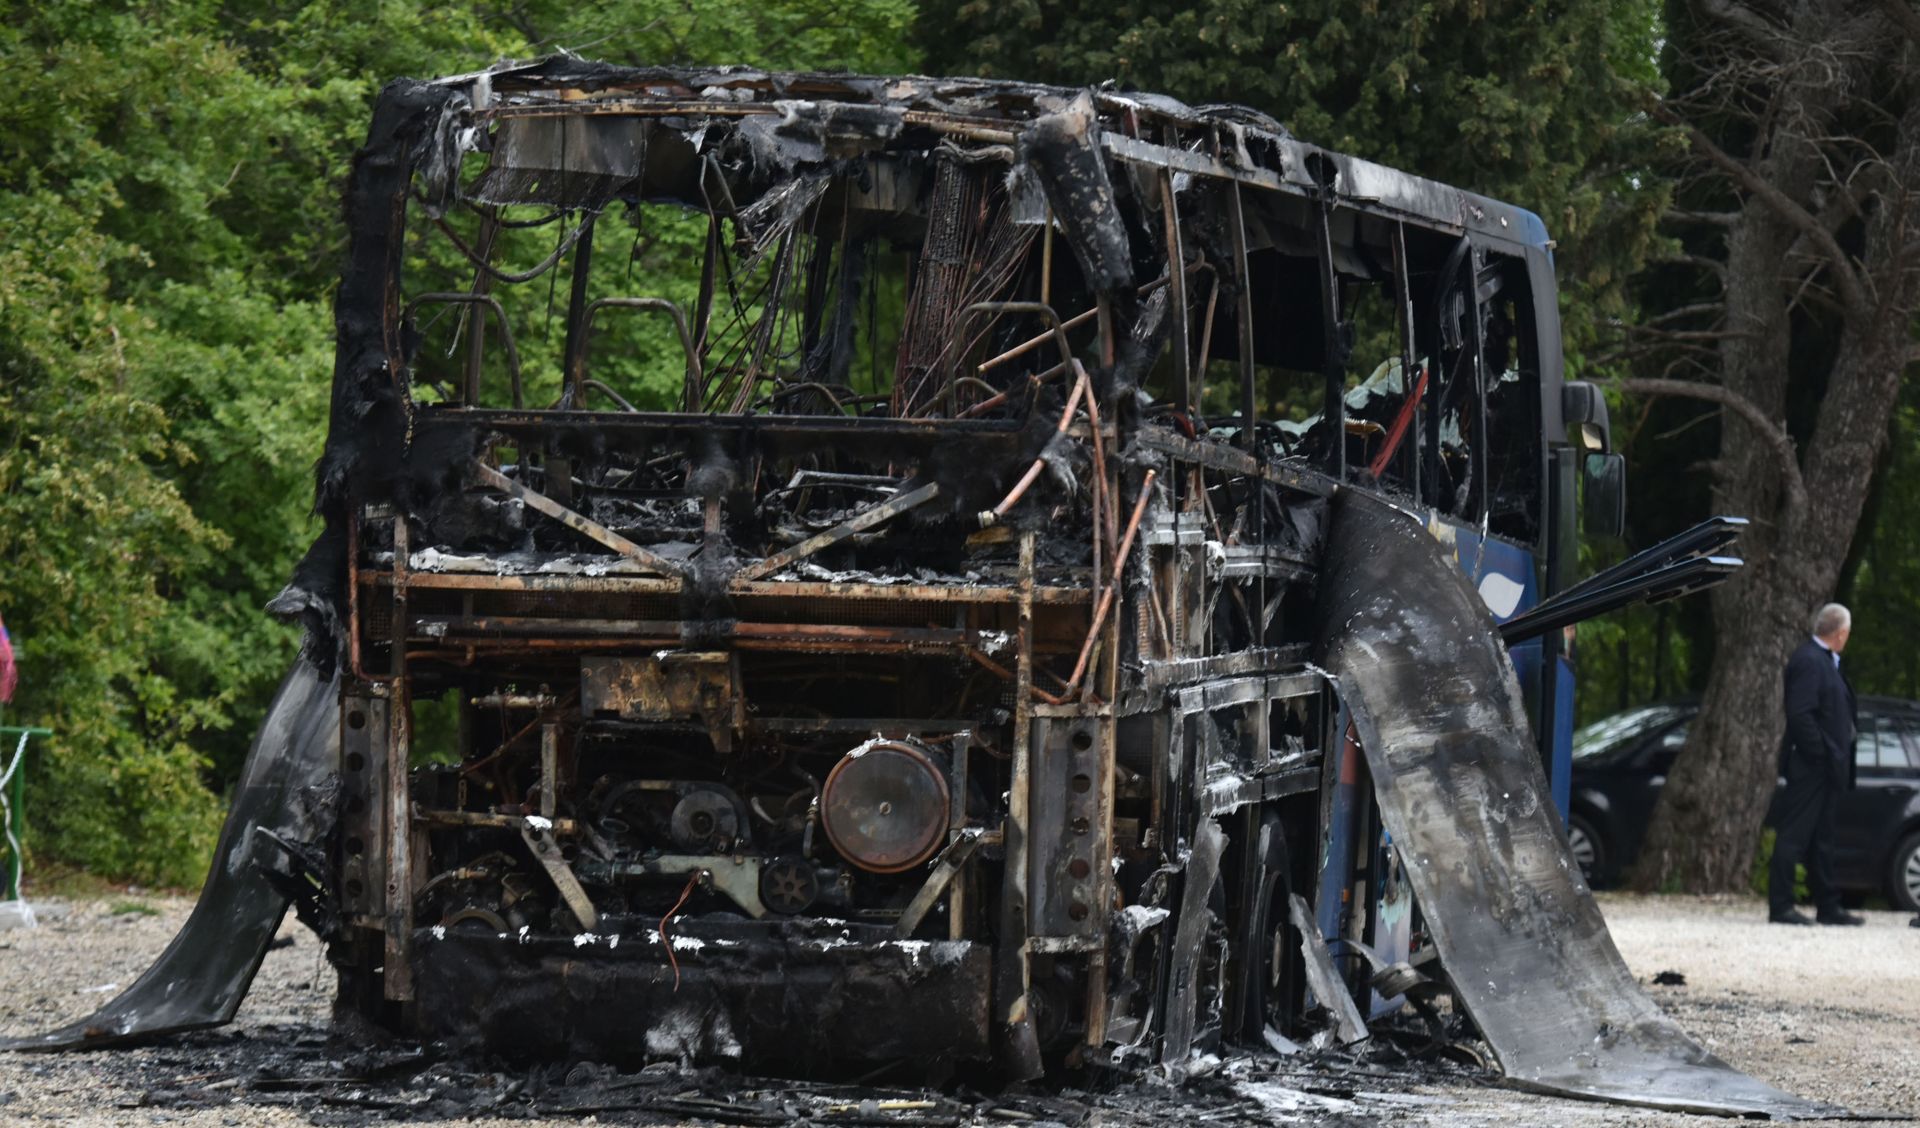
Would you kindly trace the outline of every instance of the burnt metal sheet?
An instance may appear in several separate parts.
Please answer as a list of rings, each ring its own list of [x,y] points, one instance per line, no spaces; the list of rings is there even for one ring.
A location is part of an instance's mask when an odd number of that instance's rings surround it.
[[[1510,1078],[1525,1087],[1565,1095],[1676,1110],[1795,1119],[1847,1115],[1846,1110],[1794,1096],[1739,1073],[1693,1040],[1642,993],[1614,944],[1572,857],[1532,741],[1513,667],[1485,605],[1416,518],[1355,490],[1337,492],[1319,609],[1322,662],[1338,679],[1373,775],[1383,822],[1401,851],[1428,927],[1460,999]]]
[[[519,936],[457,926],[417,931],[414,946],[420,1035],[517,1059],[742,1061],[802,1068],[849,1060],[984,1059],[988,1056],[990,958],[986,946],[970,942],[900,940],[878,926],[696,922],[671,926],[663,945],[657,921],[616,922],[574,937]]]
[[[234,1016],[282,919],[288,901],[269,881],[264,870],[282,865],[280,857],[260,829],[291,843],[310,843],[320,837],[319,814],[301,794],[320,786],[337,768],[339,733],[339,682],[323,678],[305,659],[298,660],[283,680],[249,753],[201,895],[186,924],[152,966],[124,992],[83,1020],[44,1034],[0,1040],[0,1050],[44,1051],[102,1047],[160,1034],[222,1025]]]
[[[1370,1036],[1367,1026],[1351,993],[1343,982],[1333,963],[1329,948],[1315,921],[1313,912],[1297,893],[1289,897],[1290,920],[1299,935],[1308,983],[1315,999],[1328,1011],[1334,1022],[1334,1032],[1340,1043],[1351,1044],[1366,1040]]]
[[[1211,920],[1210,893],[1219,875],[1221,858],[1229,841],[1216,820],[1204,819],[1198,826],[1188,855],[1178,918],[1172,940],[1171,967],[1164,1038],[1160,1058],[1167,1066],[1183,1066],[1194,1042],[1196,1030],[1209,1017],[1198,1013],[1203,946]]]
[[[665,721],[702,717],[737,728],[744,723],[744,694],[740,692],[737,654],[713,651],[675,651],[665,657],[619,657],[582,659],[581,703],[584,714],[644,721]]]

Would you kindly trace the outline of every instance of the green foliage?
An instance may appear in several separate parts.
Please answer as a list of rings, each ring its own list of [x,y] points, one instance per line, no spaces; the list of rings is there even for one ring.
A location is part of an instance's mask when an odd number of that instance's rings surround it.
[[[1844,657],[1849,677],[1858,692],[1920,699],[1920,649],[1913,644],[1920,635],[1920,602],[1913,593],[1920,590],[1920,389],[1909,383],[1904,387],[1891,424],[1888,447],[1855,547],[1857,566],[1839,597],[1854,613],[1854,628]]]
[[[1574,658],[1579,688],[1576,723],[1583,725],[1638,705],[1683,697],[1692,689],[1692,676],[1699,666],[1693,659],[1691,639],[1680,631],[1672,602],[1653,606],[1637,605],[1577,625]]]
[[[310,468],[323,439],[332,350],[331,297],[345,244],[338,200],[378,88],[391,77],[455,73],[563,47],[634,63],[739,62],[798,68],[909,69],[915,57],[903,38],[914,11],[906,0],[586,3],[538,0],[491,8],[348,0],[243,5],[187,0],[161,5],[57,0],[16,10],[0,30],[0,59],[12,83],[0,120],[0,454],[0,557],[9,563],[0,603],[23,669],[13,717],[58,732],[29,758],[29,850],[41,857],[154,884],[189,885],[203,877],[226,787],[298,638],[260,613],[312,536]],[[597,364],[614,380],[658,394],[678,349],[662,324],[632,319],[596,345]],[[683,250],[702,230],[670,215],[630,268],[647,289],[677,291],[697,284]],[[517,330],[548,346],[533,367],[557,381],[557,342],[542,341],[544,309],[518,311]],[[628,271],[609,234],[602,269]]]
[[[159,916],[159,910],[145,902],[134,900],[120,900],[113,902],[109,909],[110,914],[116,916]]]

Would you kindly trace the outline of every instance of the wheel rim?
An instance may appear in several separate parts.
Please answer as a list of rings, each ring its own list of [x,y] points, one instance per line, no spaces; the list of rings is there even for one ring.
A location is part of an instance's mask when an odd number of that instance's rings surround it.
[[[1903,883],[1910,903],[1920,906],[1920,848],[1907,853],[1903,870]]]
[[[1577,824],[1568,826],[1568,839],[1572,855],[1584,875],[1590,876],[1596,857],[1595,844],[1584,828]],[[1919,853],[1909,860],[1907,879],[1910,890],[1920,888],[1920,857]]]

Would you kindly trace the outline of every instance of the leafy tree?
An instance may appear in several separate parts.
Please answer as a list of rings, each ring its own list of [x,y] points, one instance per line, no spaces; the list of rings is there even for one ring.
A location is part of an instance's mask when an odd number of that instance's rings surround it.
[[[913,10],[904,0],[583,4],[538,0],[479,8],[357,0],[251,4],[188,0],[165,4],[58,0],[16,10],[0,31],[0,59],[13,84],[0,121],[0,463],[0,557],[10,565],[0,600],[25,672],[13,715],[59,730],[29,769],[32,849],[101,871],[180,885],[199,880],[219,817],[217,793],[236,773],[252,729],[298,640],[260,612],[313,536],[311,463],[321,448],[332,347],[331,298],[345,241],[339,194],[379,86],[393,77],[454,73],[565,47],[630,62],[749,62],[767,66],[906,69],[915,57],[903,38]],[[685,258],[665,239],[633,266],[665,287],[691,284]],[[644,338],[626,335],[595,346],[613,370],[631,369]],[[544,311],[527,309],[515,329],[533,335]]]

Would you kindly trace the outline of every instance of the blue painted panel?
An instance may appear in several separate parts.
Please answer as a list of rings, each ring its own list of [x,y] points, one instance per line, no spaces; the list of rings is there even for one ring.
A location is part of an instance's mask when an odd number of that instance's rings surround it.
[[[1456,561],[1472,582],[1498,622],[1503,622],[1534,606],[1539,600],[1534,554],[1530,551],[1491,537],[1482,537],[1478,531],[1437,519],[1429,520],[1429,531],[1452,551]]]

